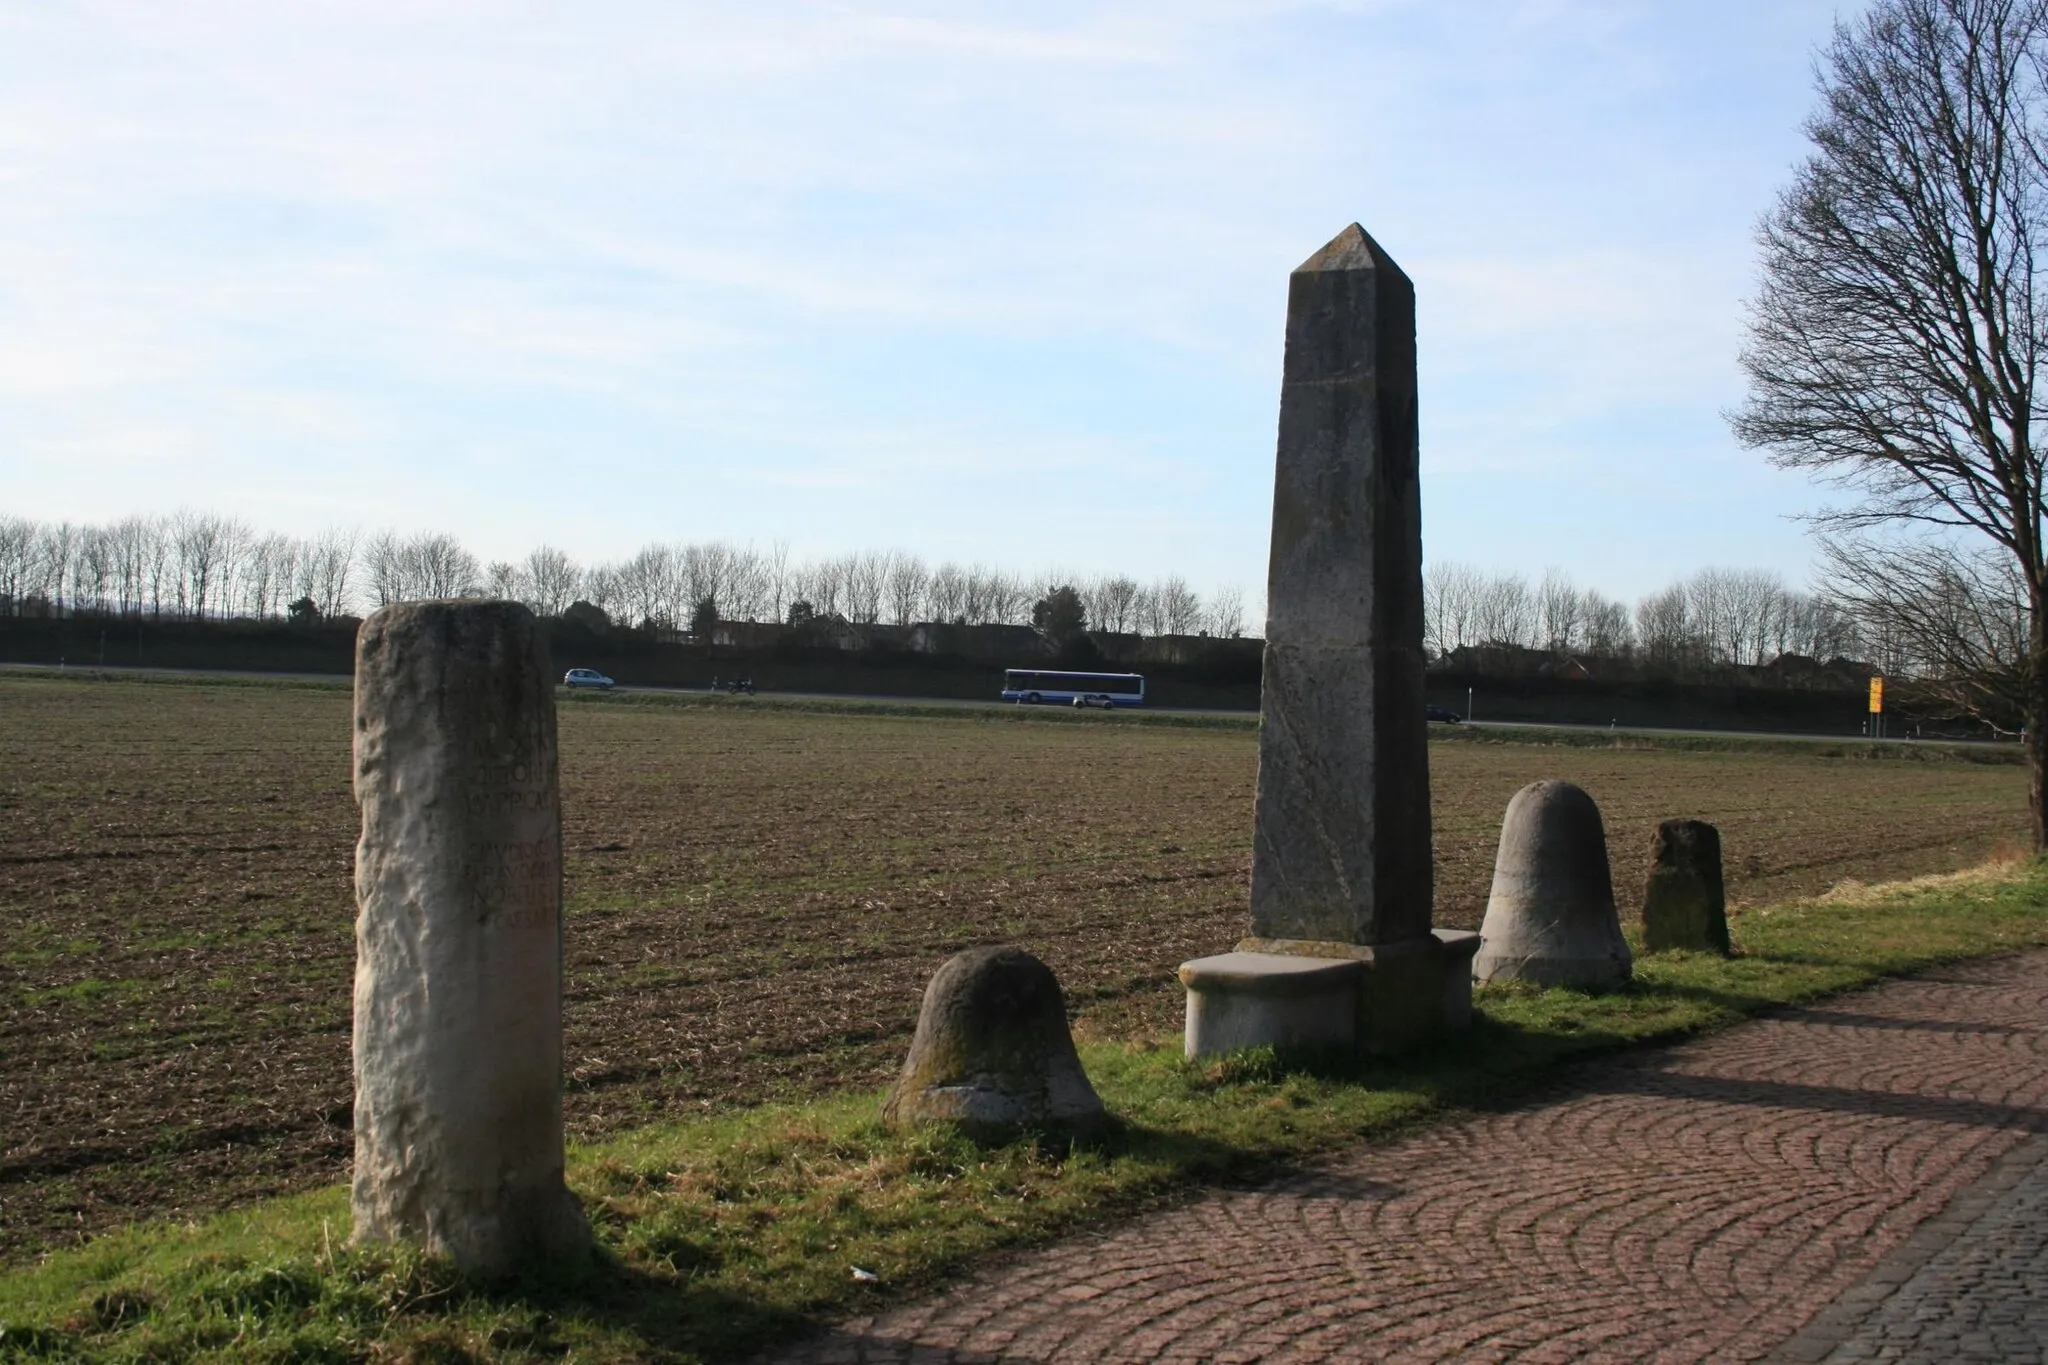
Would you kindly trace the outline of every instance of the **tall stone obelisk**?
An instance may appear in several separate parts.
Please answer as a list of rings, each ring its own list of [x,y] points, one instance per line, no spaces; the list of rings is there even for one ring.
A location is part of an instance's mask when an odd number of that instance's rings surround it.
[[[1432,930],[1433,872],[1423,685],[1423,600],[1414,287],[1402,269],[1355,223],[1291,273],[1278,439],[1250,911],[1252,934],[1230,954],[1186,964],[1180,973],[1190,992],[1188,1047],[1193,1054],[1259,1044],[1392,1050],[1463,1023],[1469,1015],[1469,961],[1477,936]]]
[[[1423,679],[1423,604],[1414,289],[1406,274],[1354,223],[1291,274],[1273,512],[1251,904],[1253,932],[1259,938],[1378,945],[1420,940],[1430,933],[1433,884]]]

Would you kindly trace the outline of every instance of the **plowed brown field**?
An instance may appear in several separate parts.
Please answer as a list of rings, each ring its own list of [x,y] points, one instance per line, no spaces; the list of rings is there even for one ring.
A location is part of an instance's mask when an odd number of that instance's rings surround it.
[[[562,708],[561,745],[567,855],[569,1123],[585,1137],[691,1108],[887,1078],[905,1046],[924,979],[947,954],[977,942],[1020,941],[1054,965],[1088,1031],[1163,1033],[1178,1028],[1177,962],[1225,947],[1242,933],[1256,741],[1251,731],[1012,719],[819,714],[755,707],[578,702]],[[348,1157],[353,805],[348,789],[348,693],[337,688],[100,683],[0,678],[0,1259],[20,1256],[144,1214],[197,1214],[243,1198],[339,1179]],[[1543,775],[1576,780],[1603,804],[1624,904],[1640,885],[1650,829],[1658,819],[1692,814],[1722,826],[1733,898],[1748,903],[1963,865],[2023,836],[2024,776],[2018,767],[1775,754],[1444,743],[1432,746],[1440,923],[1472,926],[1483,905],[1500,813],[1516,788]]]

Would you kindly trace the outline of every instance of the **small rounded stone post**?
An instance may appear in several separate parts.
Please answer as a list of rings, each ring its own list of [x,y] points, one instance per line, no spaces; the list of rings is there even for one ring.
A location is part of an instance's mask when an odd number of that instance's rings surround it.
[[[1512,798],[1505,814],[1490,897],[1480,933],[1481,944],[1472,969],[1477,982],[1519,979],[1542,985],[1599,989],[1622,985],[1631,975],[1633,959],[1619,924],[1601,814],[1590,796],[1568,781],[1544,780],[1527,785]]]
[[[1727,921],[1720,837],[1715,826],[1699,820],[1670,820],[1659,824],[1652,846],[1652,862],[1643,905],[1643,943],[1646,953],[1680,949],[1730,954],[1732,949]]]
[[[363,818],[356,862],[357,958],[354,999],[355,1149],[352,1202],[355,1241],[415,1243],[474,1274],[496,1275],[524,1262],[582,1252],[591,1243],[588,1225],[564,1182],[561,992],[561,848],[554,699],[546,645],[530,612],[516,602],[432,601],[388,606],[365,621],[358,635],[354,724],[354,787]]]
[[[949,1121],[976,1137],[999,1137],[1024,1127],[1058,1127],[1087,1132],[1106,1120],[1104,1107],[1081,1066],[1068,1025],[1063,995],[1053,972],[1035,956],[1016,946],[968,949],[945,962],[926,987],[912,1044],[903,1068],[884,1105],[883,1118],[896,1127]]]

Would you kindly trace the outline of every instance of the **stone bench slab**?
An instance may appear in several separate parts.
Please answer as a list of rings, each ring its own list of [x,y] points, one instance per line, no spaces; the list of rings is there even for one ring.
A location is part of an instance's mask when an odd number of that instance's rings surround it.
[[[1349,1049],[1355,1046],[1359,992],[1366,966],[1359,961],[1237,951],[1191,961],[1182,965],[1178,974],[1188,993],[1184,1047],[1188,1057],[1210,1056],[1260,1046],[1288,1049]]]

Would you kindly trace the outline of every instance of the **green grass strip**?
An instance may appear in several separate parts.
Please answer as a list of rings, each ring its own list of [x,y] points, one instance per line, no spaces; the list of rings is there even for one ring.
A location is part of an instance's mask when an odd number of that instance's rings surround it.
[[[348,1249],[346,1192],[337,1188],[257,1204],[195,1225],[141,1225],[0,1276],[0,1359],[312,1361],[577,1359],[607,1361],[727,1359],[930,1287],[991,1250],[1032,1244],[1181,1196],[1201,1182],[1256,1173],[1422,1121],[1522,1097],[1576,1059],[1725,1026],[1760,1010],[1818,997],[1954,959],[2048,944],[2048,868],[2038,863],[1874,889],[1746,913],[1736,920],[1737,958],[1674,954],[1639,959],[1635,984],[1608,995],[1512,988],[1481,991],[1472,1034],[1419,1056],[1332,1073],[1290,1069],[1268,1054],[1190,1066],[1172,1045],[1085,1044],[1083,1060],[1119,1123],[1107,1138],[1075,1147],[1041,1137],[983,1149],[945,1128],[896,1134],[876,1122],[879,1096],[864,1092],[661,1125],[572,1151],[571,1179],[598,1228],[602,1253],[588,1265],[551,1267],[517,1283],[466,1284],[441,1264],[405,1251]]]

